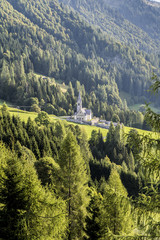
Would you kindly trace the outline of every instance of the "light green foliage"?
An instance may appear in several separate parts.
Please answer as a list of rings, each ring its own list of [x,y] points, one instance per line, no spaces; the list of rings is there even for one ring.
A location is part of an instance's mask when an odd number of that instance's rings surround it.
[[[136,157],[138,157],[138,154],[142,152],[143,148],[143,141],[141,137],[141,136],[136,129],[131,129],[129,132],[129,134],[127,134],[127,142],[129,149],[134,153],[132,154]]]
[[[114,235],[123,235],[130,233],[133,228],[133,224],[131,212],[131,205],[129,200],[127,197],[127,192],[120,179],[120,177],[115,168],[112,168],[110,175],[104,190],[104,193],[103,198],[104,196],[103,204],[102,209],[103,207],[102,220],[102,225],[103,223],[105,229],[104,239],[106,239],[105,237],[107,237],[109,233],[113,234]]]
[[[78,125],[76,126],[75,126],[77,137],[78,144],[80,145],[81,153],[82,156],[85,161],[87,167],[88,165],[88,171],[89,169],[89,162],[91,158],[92,160],[92,155],[90,150],[88,141],[87,134],[85,130],[85,128],[83,128],[81,129]]]
[[[45,157],[35,162],[35,164],[38,174],[38,176],[44,186],[49,186],[50,188],[55,189],[55,191],[59,190],[61,184],[60,181],[60,167],[59,165],[53,158],[49,157]],[[56,189],[55,187],[56,185]]]
[[[66,133],[65,127],[63,121],[58,121],[60,120],[56,121],[54,128],[54,134],[61,142],[64,137],[65,137]]]
[[[63,198],[67,200],[67,208],[69,223],[69,227],[68,238],[69,240],[74,239],[83,239],[84,235],[84,223],[86,215],[86,207],[88,203],[88,198],[87,194],[88,188],[88,178],[85,163],[81,155],[79,147],[75,138],[71,132],[69,132],[63,141],[61,147],[59,155],[59,164],[61,168],[61,193]]]
[[[156,113],[150,109],[149,105],[146,105],[146,111],[145,118],[148,123],[152,127],[154,131],[159,132],[160,127],[160,123],[159,118],[160,120],[160,114]],[[160,81],[158,77],[154,74],[153,75],[152,79],[153,83],[150,87],[150,91],[155,94],[157,94],[159,91],[160,85]]]
[[[159,133],[156,139],[151,138],[151,136],[139,136],[132,132],[134,143],[132,140],[132,144],[137,142],[140,146],[140,151],[138,151],[138,146],[135,144],[136,148],[133,148],[133,153],[136,153],[140,163],[141,163],[143,169],[142,174],[144,175],[145,183],[145,188],[143,189],[143,193],[139,194],[139,198],[138,198],[136,203],[138,219],[138,225],[142,235],[145,233],[149,238],[154,239],[159,239],[160,231],[160,207],[159,188],[160,176],[159,178],[160,172],[160,165],[159,158],[160,160],[159,141]],[[146,109],[146,113],[145,118],[155,131],[159,131],[160,122],[159,121],[159,114],[154,113],[147,104]],[[152,92],[158,92],[160,86],[158,78],[155,76],[152,77],[155,82],[151,87]]]
[[[108,186],[112,193],[113,192],[114,192],[122,196],[127,197],[127,192],[121,181],[120,177],[118,173],[114,167],[112,168],[114,169],[112,169],[108,180],[107,183]]]
[[[47,113],[43,111],[42,110],[39,114],[38,112],[38,116],[35,118],[35,122],[36,122],[38,126],[45,125],[43,126],[48,126],[48,125],[50,122],[49,117]]]
[[[111,122],[109,130],[107,134],[107,142],[111,143],[110,142],[114,139],[115,128],[112,122]]]
[[[33,239],[47,240],[54,239],[62,239],[65,233],[66,227],[67,222],[65,216],[65,203],[60,199],[58,199],[46,189],[42,188],[41,184],[37,177],[33,164],[27,156],[26,154],[22,155],[21,159],[19,159],[14,155],[12,153],[1,147],[0,155],[5,151],[6,153],[6,161],[5,166],[2,170],[2,173],[0,177],[0,209],[1,233],[1,237],[8,240]]]
[[[5,103],[3,103],[1,110],[3,113],[7,112],[8,110],[7,104]]]
[[[35,112],[39,113],[41,111],[40,107],[36,104],[32,104],[30,110],[31,112]]]

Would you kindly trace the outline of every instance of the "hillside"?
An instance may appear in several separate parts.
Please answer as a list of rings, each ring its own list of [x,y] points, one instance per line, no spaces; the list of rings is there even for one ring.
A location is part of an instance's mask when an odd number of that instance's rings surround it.
[[[150,87],[150,80],[152,72],[158,73],[158,59],[115,41],[112,38],[102,31],[93,27],[81,20],[79,16],[59,5],[57,1],[45,0],[27,1],[3,0],[0,4],[0,25],[1,29],[0,40],[0,94],[1,98],[17,104],[30,106],[36,103],[40,107],[52,113],[61,115],[70,114],[74,111],[78,89],[81,88],[83,97],[84,105],[91,108],[96,116],[103,116],[106,118],[111,119],[113,115],[123,109],[125,105],[118,93],[122,91],[129,93],[132,99],[128,104],[142,102],[149,98],[149,94],[146,90]],[[55,85],[55,80],[66,85],[70,84],[68,89],[65,93],[61,91],[60,87]],[[107,108],[110,113],[106,116]]]
[[[159,107],[160,100],[150,96],[149,87],[155,93],[159,91],[160,83],[159,56],[153,53],[158,51],[152,35],[133,24],[119,13],[117,2],[113,1],[116,10],[109,10],[114,24],[110,26],[109,31],[93,25],[78,13],[56,0],[0,0],[0,7],[0,240],[116,240],[159,239],[160,231],[160,164],[159,113],[155,114],[148,105],[144,109],[144,102],[152,100]],[[91,110],[93,114],[93,120],[101,119],[99,127],[84,125],[90,123],[85,121],[81,124],[66,121],[69,115],[81,120],[89,115],[88,120],[92,118]],[[100,128],[106,126],[104,119],[111,120],[109,129]],[[88,0],[88,8],[84,5],[88,19],[90,15],[89,8],[90,0]],[[74,4],[81,4],[84,0],[76,0]],[[128,0],[126,0],[126,7],[130,6]],[[118,27],[118,19],[123,21]],[[143,131],[153,128],[154,131]],[[123,33],[121,38],[118,31]],[[130,34],[133,28],[134,35]],[[127,33],[127,25],[130,29]],[[135,15],[140,12],[136,10]],[[133,42],[129,45],[131,38]]]
[[[113,4],[112,5],[120,14],[131,22],[135,25],[139,27],[144,31],[150,36],[154,39],[159,39],[160,41],[160,30],[158,24],[158,23],[160,20],[160,12],[159,10],[160,4],[157,3],[157,5],[150,4],[150,2],[149,1],[141,0],[133,0],[135,1],[126,0],[128,1],[124,0],[120,1],[116,0],[110,1],[112,0],[105,0],[106,4],[109,5]]]
[[[113,38],[117,40],[130,46],[133,46],[148,53],[155,52],[153,53],[159,52],[160,34],[157,23],[160,17],[160,14],[157,8],[155,7],[148,6],[147,3],[140,4],[140,1],[121,1],[113,0],[115,1],[104,0],[100,1],[96,0],[88,0],[90,1],[82,0],[83,1],[75,0],[59,0],[59,2],[63,3],[68,6],[73,10],[75,10],[86,20],[91,24],[96,25],[104,31]]]
[[[140,136],[136,130],[132,130],[126,135],[123,128],[118,125],[115,128],[112,123],[107,133],[105,141],[100,131],[93,131],[89,140],[82,128],[77,125],[67,124],[63,121],[48,122],[48,116],[43,111],[38,115],[34,121],[29,118],[24,122],[18,116],[9,114],[7,107],[4,103],[0,111],[0,136],[1,140],[0,147],[0,181],[0,219],[1,225],[0,238],[4,240],[23,239],[66,239],[71,240],[76,239],[83,240],[85,235],[93,239],[93,226],[97,225],[103,234],[101,239],[104,240],[112,235],[117,238],[121,238],[122,234],[128,238],[137,239],[137,232],[140,239],[146,234],[150,237],[153,232],[157,239],[158,231],[156,227],[159,223],[159,203],[157,187],[159,166],[154,155],[158,152],[159,140],[152,139],[151,135],[147,136]],[[152,172],[153,168],[146,169],[148,163],[146,158],[148,155],[156,165],[158,171]],[[143,220],[145,223],[140,224],[139,219],[145,207],[146,212],[143,212]],[[39,121],[44,114],[47,121]],[[121,229],[115,232],[114,230],[117,225]],[[94,232],[95,237],[98,231],[97,227]],[[147,152],[146,152],[146,146],[150,146]],[[147,230],[150,223],[151,229]],[[152,187],[149,180],[152,179]],[[146,199],[150,200],[148,206],[148,200],[146,204]],[[21,112],[24,115],[29,113]],[[35,114],[30,114],[33,118]],[[107,220],[112,218],[112,222]],[[154,183],[155,189],[152,188]],[[150,192],[146,192],[148,188]]]

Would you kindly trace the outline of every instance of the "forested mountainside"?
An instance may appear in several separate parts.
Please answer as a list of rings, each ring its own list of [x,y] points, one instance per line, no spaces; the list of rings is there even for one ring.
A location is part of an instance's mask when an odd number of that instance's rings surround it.
[[[69,10],[55,0],[0,0],[0,99],[7,100],[18,108],[24,107],[37,112],[34,122],[29,118],[24,121],[20,119],[20,111],[16,110],[19,115],[10,114],[5,103],[0,107],[0,240],[7,240],[106,240],[125,239],[129,240],[146,239],[158,240],[160,233],[160,173],[160,160],[159,135],[154,134],[139,135],[137,131],[132,128],[127,134],[123,125],[118,123],[116,127],[111,123],[104,139],[100,131],[93,131],[89,140],[83,127],[56,119],[51,119],[46,112],[58,115],[73,115],[79,89],[81,93],[84,107],[91,108],[95,116],[129,125],[141,127],[149,123],[155,131],[159,131],[159,114],[155,114],[150,108],[146,107],[145,122],[143,113],[128,110],[126,101],[120,98],[120,93],[129,96],[128,104],[152,100],[148,91],[150,85],[152,72],[159,74],[160,59],[155,54],[150,55],[138,49],[116,40],[100,29],[90,25],[81,19],[80,15]],[[150,89],[154,92],[158,92],[159,86],[159,78],[154,75],[155,84]]]
[[[109,37],[102,31],[88,25],[72,12],[67,11],[59,5],[57,1],[46,0],[46,1],[38,0],[34,1],[20,0],[16,1],[12,0],[2,0],[0,4],[0,25],[1,29],[0,38],[0,95],[2,99],[21,105],[30,105],[35,102],[32,98],[37,98],[36,102],[41,106],[48,104],[53,113],[60,113],[67,114],[74,109],[77,90],[81,85],[83,100],[89,108],[95,109],[99,116],[103,116],[109,106],[112,107],[109,119],[111,119],[113,112],[117,112],[126,106],[119,96],[119,91],[123,91],[130,94],[132,101],[127,103],[144,102],[146,98],[149,99],[149,94],[146,90],[149,88],[151,75],[153,71],[158,73],[159,61],[156,56],[151,56],[117,42]],[[55,80],[65,84],[70,84],[71,91],[64,93],[55,84]],[[37,73],[47,77],[45,79],[34,74]]]
[[[119,12],[127,19],[134,24],[138,26],[146,32],[153,38],[156,39],[160,39],[160,30],[158,24],[158,23],[160,20],[160,13],[159,8],[160,10],[160,4],[153,6],[155,5],[148,4],[150,3],[149,1],[141,0],[129,1],[131,0],[124,0],[120,2],[121,1],[116,0],[110,1],[112,0],[105,0],[106,3],[110,5],[111,3],[118,11]]]
[[[142,0],[138,0],[136,1],[132,0],[126,1],[112,0],[114,1],[104,0],[99,1],[97,0],[59,0],[59,2],[63,3],[68,6],[75,10],[86,20],[91,24],[99,26],[103,30],[109,35],[113,38],[117,40],[130,46],[133,46],[148,53],[155,52],[153,53],[160,52],[159,48],[160,40],[160,32],[158,24],[160,20],[160,8],[151,6]]]
[[[159,141],[146,137],[140,136],[137,131],[132,129],[127,136],[124,133],[124,128],[119,125],[116,128],[112,123],[104,141],[101,133],[94,130],[89,140],[89,142],[83,129],[78,126],[57,120],[56,122],[43,121],[39,121],[44,113],[40,112],[34,122],[29,118],[27,122],[22,122],[18,116],[10,115],[4,103],[0,111],[0,186],[0,221],[1,225],[0,238],[3,240],[26,240],[35,239],[48,240],[52,239],[65,240],[88,240],[125,239],[135,240],[145,235],[155,240],[159,233],[158,227],[159,221],[159,196],[157,191],[158,187],[157,182],[159,178],[157,176],[159,165],[153,166],[152,162],[155,151],[158,154]],[[47,115],[45,112],[45,117],[47,121]],[[142,161],[147,157],[146,162]]]

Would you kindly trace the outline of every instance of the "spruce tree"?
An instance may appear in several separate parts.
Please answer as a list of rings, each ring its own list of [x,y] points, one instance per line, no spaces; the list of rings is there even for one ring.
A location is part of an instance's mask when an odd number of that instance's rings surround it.
[[[86,231],[87,235],[86,239],[91,240],[96,240],[101,239],[102,236],[103,238],[103,230],[101,222],[102,215],[101,214],[101,210],[103,198],[101,194],[96,191],[95,189],[91,189],[91,198],[89,204],[89,205],[87,208],[88,214],[86,218]]]

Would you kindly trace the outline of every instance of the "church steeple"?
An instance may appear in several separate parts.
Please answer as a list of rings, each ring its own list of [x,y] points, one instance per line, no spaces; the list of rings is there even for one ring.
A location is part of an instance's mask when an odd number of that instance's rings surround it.
[[[79,94],[77,102],[77,113],[82,110],[82,101],[80,92],[79,90]]]

